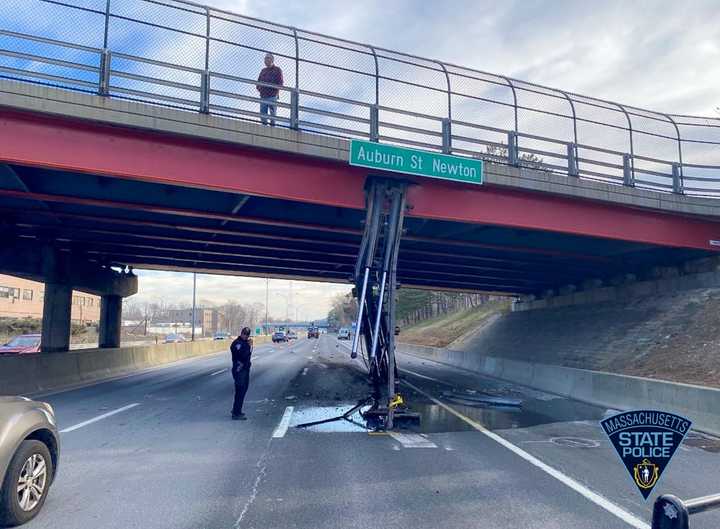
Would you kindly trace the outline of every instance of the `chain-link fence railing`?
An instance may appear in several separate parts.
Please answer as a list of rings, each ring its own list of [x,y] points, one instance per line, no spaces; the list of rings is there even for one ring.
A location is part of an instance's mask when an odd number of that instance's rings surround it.
[[[365,139],[479,158],[587,179],[677,193],[720,197],[720,118],[669,115],[598,99],[255,19],[182,0],[5,0],[0,8],[0,76],[239,119],[262,121],[260,87],[278,89],[275,125],[344,137]],[[271,53],[283,75],[282,86],[257,81],[267,53]]]

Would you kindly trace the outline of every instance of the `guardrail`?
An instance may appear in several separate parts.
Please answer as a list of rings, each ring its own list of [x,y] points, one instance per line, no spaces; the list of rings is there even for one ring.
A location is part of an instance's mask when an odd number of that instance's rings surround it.
[[[25,0],[22,9],[3,13],[0,31],[0,76],[227,117],[261,121],[256,85],[275,86],[280,92],[275,120],[282,126],[324,134],[398,144],[564,174],[570,177],[681,194],[720,197],[720,118],[671,115],[597,99],[510,78],[252,18],[182,0],[67,0]],[[285,87],[256,81],[265,53],[273,53],[286,78]],[[55,21],[40,30],[33,21],[39,18]],[[27,18],[33,9],[42,10],[42,17]]]
[[[689,516],[715,509],[720,509],[720,494],[707,496],[684,501],[672,495],[663,495],[656,499],[653,509],[652,529],[689,529]]]

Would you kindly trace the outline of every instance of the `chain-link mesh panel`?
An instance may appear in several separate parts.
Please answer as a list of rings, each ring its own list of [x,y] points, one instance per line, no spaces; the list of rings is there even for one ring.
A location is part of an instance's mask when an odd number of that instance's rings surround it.
[[[679,163],[678,136],[677,130],[668,117],[654,113],[632,108],[626,108],[632,122],[635,181],[637,186],[663,190],[663,191],[672,190],[673,186],[672,175],[672,163]]]
[[[563,93],[519,81],[511,80],[516,93],[518,108],[518,142],[520,164],[555,171],[567,171],[567,144],[575,142],[573,108],[571,102]],[[547,137],[547,131],[552,131],[551,140],[541,139],[533,136]]]
[[[8,11],[0,24],[0,76],[42,84],[94,92],[98,90],[100,58],[99,49],[102,45],[102,37],[104,30],[104,16],[94,12],[35,0],[7,0],[2,9]],[[82,35],[72,29],[79,23],[88,28]],[[38,25],[38,13],[43,13],[43,20],[52,20]],[[88,2],[76,2],[81,7],[93,6]]]
[[[671,116],[678,126],[682,140],[682,151],[683,163],[682,172],[685,191],[691,194],[714,196],[720,196],[720,119],[683,116]]]
[[[343,135],[360,136],[369,135],[369,105],[375,103],[376,82],[375,75],[375,60],[369,48],[319,36],[311,33],[298,32],[300,61],[299,65],[300,109],[299,118],[302,129],[309,129],[327,127],[329,131]],[[310,93],[327,95],[327,97],[314,96]]]
[[[451,89],[453,152],[486,158],[490,160],[502,159],[505,163],[507,154],[506,144],[507,140],[507,133],[515,129],[515,100],[512,89],[504,78],[476,72],[452,66],[447,66]]]
[[[206,43],[205,34],[206,19],[201,12],[193,12],[150,3],[144,0],[122,0],[124,1],[111,3],[108,46],[111,51],[181,66],[200,69],[204,68]]]
[[[200,73],[196,71],[182,70],[174,66],[167,66],[144,62],[137,59],[120,56],[113,56],[111,61],[110,90],[111,95],[164,105],[179,107],[198,110],[200,102]]]
[[[569,96],[573,102],[576,114],[578,146],[578,162],[580,175],[586,178],[604,181],[622,181],[623,175],[623,154],[631,154],[629,124],[628,119],[621,109],[616,105],[573,94]]]
[[[441,122],[423,117],[449,118],[449,88],[445,73],[438,63],[415,58],[378,49],[379,74],[379,105],[389,110],[381,110],[380,119],[385,125],[381,131],[381,136],[436,146],[441,146]]]
[[[84,46],[101,48],[103,44],[105,0],[64,0],[53,3],[41,0],[3,0],[0,4],[0,29],[17,32]]]

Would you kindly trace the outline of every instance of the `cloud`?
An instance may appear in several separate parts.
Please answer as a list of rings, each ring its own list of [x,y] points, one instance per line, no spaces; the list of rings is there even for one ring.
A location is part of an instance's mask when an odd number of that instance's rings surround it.
[[[280,318],[319,319],[326,317],[334,297],[349,292],[351,286],[303,281],[294,281],[270,279],[268,283],[267,296],[270,317]],[[266,279],[260,278],[197,274],[197,306],[217,306],[229,301],[245,304],[259,304],[265,307],[266,297]],[[139,277],[139,293],[129,299],[130,303],[143,306],[147,303],[156,303],[162,300],[167,304],[189,306],[192,302],[193,277],[191,273],[168,272],[144,270],[135,270]]]

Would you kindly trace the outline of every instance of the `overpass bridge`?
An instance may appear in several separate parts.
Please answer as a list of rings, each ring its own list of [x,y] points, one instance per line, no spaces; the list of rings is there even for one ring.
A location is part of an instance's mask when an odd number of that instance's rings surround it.
[[[57,24],[41,29],[17,13],[4,13],[0,30],[0,208],[7,244],[3,247],[0,271],[47,281],[46,322],[58,322],[56,336],[44,336],[46,350],[66,349],[68,287],[103,294],[102,346],[117,346],[121,297],[136,291],[136,279],[127,267],[276,277],[338,282],[357,281],[357,258],[363,246],[369,176],[405,187],[402,234],[397,259],[397,279],[400,285],[539,296],[587,281],[614,281],[715,253],[720,249],[718,119],[662,114],[275,24],[182,1],[82,4],[31,0],[28,9],[44,9]],[[351,141],[358,139],[484,161],[484,182],[478,185],[366,169],[348,164]],[[285,73],[275,127],[260,125],[255,79],[265,53],[272,52]],[[88,29],[80,33],[67,29],[70,19]]]

